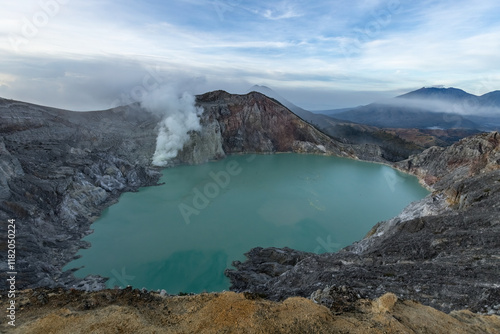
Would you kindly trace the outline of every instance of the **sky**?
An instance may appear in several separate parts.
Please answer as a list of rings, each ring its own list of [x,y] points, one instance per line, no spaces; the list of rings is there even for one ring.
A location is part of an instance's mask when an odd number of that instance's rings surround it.
[[[423,87],[437,86],[456,87],[477,95],[500,89],[500,2],[496,0],[463,1],[353,0],[348,1],[322,0],[247,1],[237,0],[144,0],[23,0],[19,1],[3,1],[0,16],[0,97],[8,98],[79,111],[103,109],[140,100],[141,96],[163,85],[173,85],[179,90],[197,94],[220,89],[233,93],[245,93],[255,84],[268,86],[295,104],[310,110],[321,110],[356,106],[399,95]]]

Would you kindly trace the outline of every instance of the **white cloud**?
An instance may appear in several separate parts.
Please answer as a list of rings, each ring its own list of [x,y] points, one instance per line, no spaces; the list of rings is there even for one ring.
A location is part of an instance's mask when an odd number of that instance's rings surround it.
[[[491,75],[500,53],[500,4],[493,1],[443,1],[401,2],[400,10],[381,24],[377,32],[363,37],[357,31],[376,19],[376,12],[388,8],[390,1],[366,0],[354,1],[348,5],[323,1],[306,4],[292,0],[273,3],[258,1],[250,3],[219,1],[231,7],[221,18],[212,3],[195,0],[169,2],[168,6],[158,1],[156,11],[134,3],[90,0],[85,2],[68,2],[32,37],[16,51],[12,49],[8,36],[22,35],[23,17],[32,18],[40,9],[39,1],[10,2],[1,9],[5,19],[0,20],[0,95],[76,109],[85,109],[106,106],[119,95],[139,84],[144,76],[144,68],[159,66],[163,74],[184,82],[197,83],[192,91],[241,88],[245,90],[247,85],[264,82],[274,88],[296,89],[299,100],[302,89],[316,89],[325,93],[329,90],[380,91],[393,91],[406,87],[442,84],[485,93],[487,89],[500,89],[500,78]],[[478,81],[489,83],[478,90]]]
[[[262,15],[267,19],[272,20],[278,20],[294,18],[300,17],[303,15],[302,14],[295,12],[292,8],[288,8],[284,10],[276,10],[268,9],[264,11],[263,11]]]

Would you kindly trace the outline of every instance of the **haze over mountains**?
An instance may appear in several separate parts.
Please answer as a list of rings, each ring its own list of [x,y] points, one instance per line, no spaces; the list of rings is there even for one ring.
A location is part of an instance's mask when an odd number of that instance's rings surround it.
[[[306,121],[323,127],[327,124],[338,124],[339,120],[384,128],[449,129],[464,129],[488,131],[500,129],[500,91],[495,91],[479,96],[474,95],[457,88],[450,88],[426,87],[389,99],[357,107],[323,111],[316,113],[305,110],[293,104],[268,87],[255,85],[251,88],[277,100]],[[323,115],[329,116],[326,119]]]
[[[387,132],[379,128],[367,125],[354,123],[349,121],[341,120],[319,113],[314,113],[297,106],[280,95],[268,87],[255,85],[248,91],[256,91],[274,99],[281,103],[291,111],[304,120],[319,129],[326,134],[335,139],[344,143],[358,145],[375,145],[379,147],[380,151],[380,156],[389,161],[396,161],[407,158],[410,155],[422,151],[423,147],[402,139],[396,134]]]
[[[354,108],[316,112],[312,112],[299,107],[268,87],[255,85],[248,91],[257,91],[278,101],[300,117],[330,136],[343,142],[357,145],[374,144],[381,148],[382,156],[389,161],[395,161],[403,159],[424,149],[433,146],[447,146],[467,136],[483,131],[496,129],[500,123],[500,116],[485,116],[488,109],[490,115],[495,115],[495,111],[500,109],[497,98],[497,92],[493,92],[480,97],[470,94],[458,89],[430,88],[424,88],[390,99]],[[475,116],[463,115],[465,110],[473,110],[477,112]],[[322,113],[331,113],[327,115]]]
[[[486,131],[497,130],[500,125],[500,91],[494,91],[481,96],[477,96],[455,88],[422,88],[394,98],[351,109],[351,110],[334,114],[335,118],[382,127],[419,128],[419,129],[432,128],[450,129],[455,128],[475,129]]]

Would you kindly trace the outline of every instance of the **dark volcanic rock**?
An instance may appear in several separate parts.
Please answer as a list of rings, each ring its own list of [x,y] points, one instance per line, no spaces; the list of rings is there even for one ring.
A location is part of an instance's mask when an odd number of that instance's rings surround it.
[[[20,102],[0,99],[0,217],[2,234],[6,235],[7,219],[16,219],[16,252],[17,288],[39,286],[69,286],[80,281],[74,279],[70,273],[62,273],[62,267],[74,257],[78,249],[89,246],[80,239],[90,232],[89,227],[103,209],[115,201],[123,191],[135,191],[138,187],[156,184],[160,176],[159,172],[150,167],[150,160],[155,148],[157,117],[133,107],[124,107],[98,112],[79,113],[38,106]],[[79,283],[81,287],[102,288],[103,278],[90,277]],[[1,269],[6,272],[6,240],[2,240]]]
[[[500,169],[500,135],[497,131],[490,133],[484,133],[466,138],[446,148],[440,147],[433,147],[421,153],[394,165],[401,170],[417,175],[427,185],[440,189],[449,187],[451,183],[462,180],[469,177],[495,170]]]
[[[414,299],[444,311],[468,308],[474,311],[500,314],[500,285],[498,279],[500,272],[500,197],[499,133],[490,133],[467,138],[448,148],[432,148],[399,164],[399,168],[415,173],[428,185],[433,185],[434,192],[424,199],[408,206],[399,216],[375,226],[366,238],[336,253],[314,254],[283,249],[255,249],[247,253],[248,260],[242,263],[235,263],[237,270],[229,270],[225,273],[231,280],[233,290],[263,294],[274,300],[280,300],[293,295],[308,296],[317,291],[346,285],[371,298],[377,297],[387,292],[392,292],[405,299]],[[286,268],[270,254],[278,253],[287,260]],[[281,270],[275,273],[268,269],[276,264]]]

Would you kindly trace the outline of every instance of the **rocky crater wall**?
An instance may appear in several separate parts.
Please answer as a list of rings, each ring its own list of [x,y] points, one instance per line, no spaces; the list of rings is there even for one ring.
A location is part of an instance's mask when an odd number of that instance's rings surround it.
[[[104,278],[92,277],[82,280],[74,278],[71,272],[62,273],[62,268],[74,258],[78,249],[90,246],[82,238],[92,232],[90,226],[106,207],[117,201],[121,193],[156,184],[161,176],[160,170],[150,164],[155,150],[160,117],[148,112],[136,105],[95,112],[72,112],[10,100],[0,99],[0,219],[5,222],[9,219],[16,219],[17,235],[17,269],[21,274],[17,283],[18,288],[45,287],[74,287],[84,289],[99,289],[104,287]],[[199,96],[197,102],[204,110],[201,120],[202,130],[190,132],[190,138],[172,164],[197,164],[223,158],[228,154],[255,152],[261,153],[292,152],[354,156],[349,146],[342,146],[303,121],[277,102],[257,93],[239,96],[218,91]],[[6,271],[7,243],[1,240],[0,269]],[[1,230],[6,233],[7,224],[1,224]]]
[[[236,270],[226,272],[232,282],[232,290],[254,293],[277,301],[292,296],[327,296],[333,287],[348,286],[361,296],[376,298],[389,291],[404,299],[413,299],[445,311],[467,308],[480,312],[499,313],[500,297],[498,278],[500,263],[500,240],[499,199],[500,181],[498,132],[470,137],[448,148],[432,148],[399,163],[395,167],[418,176],[434,192],[426,198],[407,207],[399,216],[375,226],[366,238],[335,254],[318,255],[286,249],[253,249],[247,255],[248,261],[236,264]],[[3,222],[15,217],[17,230],[19,289],[38,287],[73,287],[89,290],[104,288],[104,278],[91,276],[81,281],[62,271],[62,267],[73,259],[78,249],[90,246],[80,239],[91,232],[90,226],[105,208],[115,202],[121,193],[156,184],[162,174],[150,163],[155,150],[159,118],[134,106],[122,107],[104,111],[78,113],[0,99],[0,218]],[[204,108],[201,132],[190,132],[190,139],[172,164],[195,164],[222,158],[228,154],[290,152],[336,155],[373,161],[384,161],[378,148],[368,145],[358,146],[339,143],[303,121],[277,102],[260,94],[234,95],[219,91],[198,96],[197,103]],[[6,242],[1,240],[0,269],[6,271]],[[7,226],[2,224],[3,234]]]

